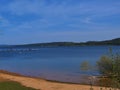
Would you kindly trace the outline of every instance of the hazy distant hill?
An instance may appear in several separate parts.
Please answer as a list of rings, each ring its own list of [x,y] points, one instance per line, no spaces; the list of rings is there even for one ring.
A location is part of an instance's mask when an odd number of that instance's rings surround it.
[[[16,45],[8,46],[7,44],[7,47],[49,47],[62,46],[92,46],[105,45],[120,45],[120,38],[116,38],[116,39],[101,41],[94,41],[82,42],[78,43],[72,42],[56,42],[46,43],[42,43],[30,44],[20,45]],[[3,45],[2,44],[2,46],[3,46]]]
[[[83,44],[87,45],[120,45],[120,38],[117,38],[115,39],[103,41],[90,41]]]

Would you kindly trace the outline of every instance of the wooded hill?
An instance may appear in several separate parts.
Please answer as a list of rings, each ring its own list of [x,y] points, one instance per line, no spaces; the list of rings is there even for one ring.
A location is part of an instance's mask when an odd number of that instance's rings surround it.
[[[95,41],[81,42],[58,42],[44,43],[40,43],[30,44],[16,45],[1,45],[0,47],[29,47],[27,48],[32,47],[52,47],[65,46],[67,47],[72,46],[94,46],[107,45],[120,45],[120,38],[116,38],[116,39],[101,41]]]

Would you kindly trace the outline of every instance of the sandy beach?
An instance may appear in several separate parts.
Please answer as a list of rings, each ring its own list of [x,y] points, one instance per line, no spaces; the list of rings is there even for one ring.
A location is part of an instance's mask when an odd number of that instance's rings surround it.
[[[53,82],[42,79],[34,78],[23,76],[17,74],[5,72],[6,71],[1,71],[0,74],[0,79],[10,80],[13,81],[18,82],[25,86],[34,88],[38,90],[90,90],[90,86],[88,85],[71,84],[65,83]],[[93,86],[94,90],[100,90],[100,87],[96,86]],[[101,90],[109,90],[105,88],[104,88]]]

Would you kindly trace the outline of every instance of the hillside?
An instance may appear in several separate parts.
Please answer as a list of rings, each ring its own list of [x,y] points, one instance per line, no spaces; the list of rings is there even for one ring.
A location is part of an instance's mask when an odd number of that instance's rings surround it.
[[[0,46],[1,47],[29,47],[27,48],[32,47],[51,47],[64,46],[68,46],[66,47],[71,46],[93,46],[106,45],[120,45],[120,38],[116,38],[116,39],[101,41],[94,41],[82,42],[78,43],[74,42],[58,42],[44,43],[39,43],[31,44],[17,45],[10,45],[2,46],[4,45]]]

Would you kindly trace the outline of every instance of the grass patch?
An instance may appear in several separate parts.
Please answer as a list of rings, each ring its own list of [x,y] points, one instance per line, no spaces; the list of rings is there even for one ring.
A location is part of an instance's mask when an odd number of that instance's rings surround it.
[[[19,83],[11,81],[7,81],[3,82],[0,82],[0,90],[37,90],[32,88],[26,87],[24,86]]]

